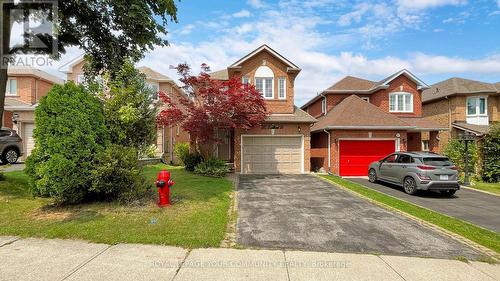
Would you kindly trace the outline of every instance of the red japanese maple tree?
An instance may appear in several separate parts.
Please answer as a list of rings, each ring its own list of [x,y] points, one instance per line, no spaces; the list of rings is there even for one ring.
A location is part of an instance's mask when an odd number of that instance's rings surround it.
[[[214,147],[210,145],[219,142],[216,132],[217,128],[249,129],[262,123],[266,116],[266,107],[262,96],[253,85],[242,84],[240,77],[233,77],[228,80],[220,80],[212,79],[208,73],[209,69],[204,63],[201,67],[202,71],[197,75],[192,75],[190,68],[187,64],[178,64],[177,69],[181,77],[180,81],[184,84],[183,88],[193,100],[181,102],[188,109],[183,112],[165,93],[160,93],[160,98],[166,106],[160,111],[157,120],[158,125],[167,126],[181,124],[182,128],[190,134],[191,138],[197,145],[197,150],[205,157],[210,156],[210,152],[201,147]]]

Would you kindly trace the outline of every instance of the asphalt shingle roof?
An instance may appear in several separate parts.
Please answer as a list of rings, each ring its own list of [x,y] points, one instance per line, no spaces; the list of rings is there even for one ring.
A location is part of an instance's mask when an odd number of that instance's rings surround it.
[[[425,102],[443,98],[449,96],[459,94],[466,94],[489,93],[496,93],[500,92],[500,89],[494,84],[472,80],[462,78],[458,78],[454,77],[437,83],[432,85],[429,89],[424,90],[422,94],[422,101]]]
[[[291,114],[272,114],[266,117],[265,123],[266,122],[290,123],[312,123],[317,122],[317,120],[306,112],[295,106],[294,108],[294,112]]]
[[[355,95],[352,95],[346,98],[331,110],[312,127],[310,131],[319,131],[324,129],[359,128],[406,128],[410,129],[414,127],[396,116],[386,112],[374,105],[369,103]]]

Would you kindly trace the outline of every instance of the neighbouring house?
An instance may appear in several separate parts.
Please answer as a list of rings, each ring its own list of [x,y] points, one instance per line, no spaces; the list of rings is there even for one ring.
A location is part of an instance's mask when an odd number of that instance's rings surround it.
[[[63,80],[42,70],[30,67],[20,67],[10,66],[8,69],[8,79],[6,89],[5,103],[2,127],[8,127],[16,131],[23,140],[23,148],[21,160],[25,160],[30,154],[34,146],[33,130],[35,129],[34,111],[40,99],[48,93],[54,84],[64,84]]]
[[[156,92],[155,100],[159,101],[157,93],[162,92],[168,95],[171,99],[182,111],[186,108],[181,101],[183,99],[190,100],[183,90],[169,77],[162,74],[146,66],[137,67],[137,69],[146,76],[146,84]],[[156,139],[157,154],[163,156],[166,162],[178,162],[174,154],[174,146],[176,143],[189,142],[190,138],[188,133],[179,125],[165,127],[163,126],[157,128],[157,141]],[[66,73],[68,81],[73,81],[78,84],[84,82],[84,69],[85,61],[83,56],[80,56],[63,66],[60,70],[65,73]]]
[[[368,166],[372,161],[376,161],[395,151],[426,151],[439,152],[439,145],[438,132],[448,129],[431,120],[422,117],[422,91],[430,87],[408,70],[402,70],[382,80],[377,82],[350,76],[345,77],[306,103],[301,107],[319,121],[311,127],[311,170],[316,171],[324,171],[344,176],[367,176]]]
[[[253,84],[263,95],[268,113],[266,120],[259,126],[250,130],[234,129],[219,130],[218,135],[220,140],[214,150],[215,156],[230,163],[234,163],[235,171],[244,174],[265,174],[302,173],[310,171],[310,125],[318,120],[294,105],[295,90],[294,86],[295,80],[301,69],[293,63],[268,46],[263,45],[237,61],[225,69],[211,73],[211,77],[215,79],[224,80],[237,76],[244,83]]]
[[[479,139],[488,133],[489,128],[492,123],[500,121],[500,82],[495,84],[459,78],[451,78],[432,85],[429,89],[424,90],[422,95],[423,105],[423,116],[433,120],[441,126],[449,129],[448,131],[444,131],[439,134],[441,151],[443,150],[451,138],[456,138],[459,134],[468,133],[473,134]]]

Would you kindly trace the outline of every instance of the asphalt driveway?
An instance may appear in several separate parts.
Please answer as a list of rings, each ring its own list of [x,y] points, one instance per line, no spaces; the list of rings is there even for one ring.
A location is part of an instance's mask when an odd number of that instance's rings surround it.
[[[460,256],[475,260],[480,254],[473,249],[441,233],[421,225],[417,222],[373,204],[344,190],[311,175],[276,175],[268,176],[241,176],[238,191],[238,243],[250,247],[362,253],[368,253],[447,258],[454,258]]]
[[[384,183],[370,183],[367,179],[361,178],[350,178],[349,180],[359,183],[376,190],[404,200],[436,211],[474,224],[500,233],[500,196],[492,195],[468,189],[460,189],[452,198],[446,198],[435,192],[429,191],[423,191],[414,196],[406,194],[401,187],[395,185]]]

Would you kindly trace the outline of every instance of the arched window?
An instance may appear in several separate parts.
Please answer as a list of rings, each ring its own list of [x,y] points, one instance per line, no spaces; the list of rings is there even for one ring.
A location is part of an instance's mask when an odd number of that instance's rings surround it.
[[[258,91],[263,95],[265,99],[273,99],[274,97],[274,76],[273,72],[269,67],[265,66],[261,66],[256,70],[255,75],[255,86]]]
[[[389,98],[389,111],[392,112],[413,112],[413,96],[411,93],[405,92],[393,92],[395,93],[390,93]]]

